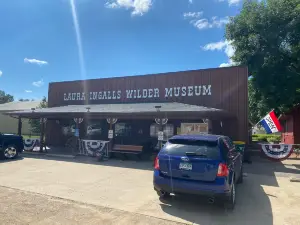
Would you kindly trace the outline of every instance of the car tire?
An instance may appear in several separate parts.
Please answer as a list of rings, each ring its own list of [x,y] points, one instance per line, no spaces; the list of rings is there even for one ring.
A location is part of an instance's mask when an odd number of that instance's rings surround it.
[[[225,209],[232,210],[234,209],[236,200],[236,186],[234,180],[232,185],[230,194],[225,201],[224,205]]]
[[[170,193],[163,191],[157,191],[158,196],[161,198],[166,198],[170,197]]]
[[[1,158],[6,159],[13,159],[17,158],[19,153],[18,150],[15,145],[8,145],[4,147],[0,154],[1,154]]]
[[[239,184],[243,183],[243,166],[242,166],[239,178],[238,177],[237,183]]]

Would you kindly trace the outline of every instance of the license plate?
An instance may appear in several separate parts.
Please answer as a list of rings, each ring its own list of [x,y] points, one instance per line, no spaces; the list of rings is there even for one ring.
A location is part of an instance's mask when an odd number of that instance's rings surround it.
[[[192,164],[188,163],[180,163],[179,165],[179,169],[184,170],[192,170]]]

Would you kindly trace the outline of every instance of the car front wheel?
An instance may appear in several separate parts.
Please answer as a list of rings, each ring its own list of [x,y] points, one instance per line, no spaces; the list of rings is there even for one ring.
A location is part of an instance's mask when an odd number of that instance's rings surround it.
[[[17,158],[18,154],[18,152],[17,148],[13,145],[9,145],[3,148],[5,149],[2,152],[2,158],[7,159],[13,159]]]

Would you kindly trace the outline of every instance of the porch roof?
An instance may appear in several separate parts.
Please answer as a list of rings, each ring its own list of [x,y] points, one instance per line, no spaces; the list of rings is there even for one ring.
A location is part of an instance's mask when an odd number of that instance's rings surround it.
[[[217,118],[221,119],[226,118],[233,118],[234,115],[222,109],[210,108],[202,106],[192,105],[175,102],[171,102],[167,103],[134,103],[126,104],[128,103],[118,104],[102,104],[80,105],[71,105],[56,107],[39,109],[8,112],[5,114],[15,117],[19,116],[23,118],[61,118],[84,117],[88,116],[91,117],[104,117],[102,118],[113,117],[120,118],[157,117],[158,113],[156,107],[156,106],[160,106],[160,112],[163,116],[167,116],[168,118],[177,117],[196,117]]]

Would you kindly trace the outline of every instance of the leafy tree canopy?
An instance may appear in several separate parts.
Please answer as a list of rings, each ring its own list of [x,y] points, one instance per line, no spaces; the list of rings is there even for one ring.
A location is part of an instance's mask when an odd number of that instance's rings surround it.
[[[14,101],[14,97],[12,95],[8,94],[7,95],[4,91],[0,90],[0,104],[8,103]]]
[[[41,128],[40,120],[38,119],[30,119],[29,122],[31,128],[31,132],[35,134],[40,134],[40,126]],[[46,97],[43,97],[42,101],[39,104],[36,108],[46,108],[48,107],[48,103]]]
[[[21,98],[21,99],[18,100],[22,102],[31,101],[29,99],[25,99]]]
[[[231,41],[235,50],[235,54],[232,59],[235,62],[248,66],[249,74],[252,78],[249,82],[249,96],[250,120],[257,121],[263,117],[269,111],[274,108],[278,112],[284,112],[300,102],[300,0],[266,0],[261,2],[246,0],[240,14],[232,18],[226,28],[226,38]]]

